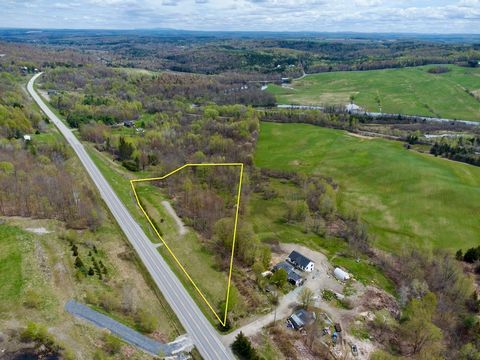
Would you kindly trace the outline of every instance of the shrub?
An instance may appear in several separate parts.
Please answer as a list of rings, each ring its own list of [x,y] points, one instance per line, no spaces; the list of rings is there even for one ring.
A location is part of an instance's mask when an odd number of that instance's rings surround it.
[[[42,296],[36,291],[32,289],[30,289],[25,292],[25,299],[23,303],[25,307],[33,309],[40,309],[43,303]]]
[[[103,350],[112,355],[113,355],[119,352],[121,349],[123,345],[122,341],[113,335],[111,334],[105,334],[103,338]]]
[[[427,73],[436,74],[440,74],[449,72],[451,70],[448,67],[444,66],[436,66],[426,70],[429,72]]]
[[[21,332],[20,337],[22,341],[27,342],[36,342],[36,343],[44,346],[51,351],[58,351],[62,349],[56,342],[53,336],[49,334],[47,328],[43,325],[30,322],[25,329]]]
[[[145,333],[151,333],[155,331],[158,327],[158,325],[159,325],[157,320],[150,312],[143,309],[140,309],[135,315],[135,322],[138,330]]]
[[[138,161],[127,159],[129,160],[126,160],[122,161],[122,165],[127,169],[130,171],[136,172],[139,171],[139,166]]]
[[[336,299],[336,295],[331,290],[325,289],[322,292],[322,298],[326,301],[331,301],[335,299]]]
[[[480,246],[476,248],[471,248],[466,251],[463,257],[464,262],[473,263],[478,260],[480,260]]]

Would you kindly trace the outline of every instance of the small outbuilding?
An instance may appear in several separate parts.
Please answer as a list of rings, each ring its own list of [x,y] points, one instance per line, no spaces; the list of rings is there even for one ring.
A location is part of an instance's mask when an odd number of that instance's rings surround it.
[[[345,108],[346,112],[353,113],[357,113],[363,111],[363,108],[353,103],[350,103],[345,106]]]
[[[31,135],[23,135],[23,138],[25,142],[31,141]]]
[[[125,120],[123,124],[124,124],[125,127],[130,127],[128,128],[134,127],[135,123],[134,125],[134,121],[130,120]]]
[[[316,315],[314,312],[310,312],[304,309],[299,309],[288,318],[287,323],[296,330],[301,330],[310,325],[316,320]]]
[[[294,266],[302,271],[311,272],[314,270],[314,262],[308,258],[296,251],[292,251],[286,260]]]
[[[341,281],[346,281],[350,279],[350,275],[345,271],[338,267],[334,269],[334,274],[335,278]]]

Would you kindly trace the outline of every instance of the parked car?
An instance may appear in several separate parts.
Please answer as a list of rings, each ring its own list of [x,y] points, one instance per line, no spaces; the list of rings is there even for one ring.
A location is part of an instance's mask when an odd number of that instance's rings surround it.
[[[353,356],[356,356],[354,357],[358,356],[358,349],[356,345],[354,343],[351,347],[351,349]]]

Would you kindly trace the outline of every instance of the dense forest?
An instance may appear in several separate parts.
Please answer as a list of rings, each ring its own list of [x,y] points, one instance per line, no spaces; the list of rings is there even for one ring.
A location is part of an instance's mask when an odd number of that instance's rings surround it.
[[[163,110],[167,111],[184,110],[192,106],[207,104],[211,102],[218,104],[273,105],[275,101],[273,96],[267,92],[261,91],[259,87],[237,77],[224,76],[210,77],[199,75],[164,73],[145,74],[141,73],[131,73],[106,67],[95,67],[87,66],[80,69],[59,68],[48,72],[42,80],[44,89],[51,89],[56,92],[52,97],[52,104],[66,117],[69,124],[74,127],[93,120],[100,120],[104,123],[109,125],[129,120],[136,120],[144,112],[154,114]],[[190,112],[195,115],[194,106]]]
[[[244,33],[218,33],[159,31],[124,32],[120,31],[47,31],[27,33],[17,30],[4,30],[1,34],[5,40],[26,43],[33,43],[58,49],[73,48],[81,50],[84,56],[90,56],[107,65],[117,67],[133,67],[154,70],[166,70],[195,73],[212,74],[239,72],[252,76],[257,80],[278,80],[282,77],[298,77],[304,72],[310,73],[345,70],[366,70],[445,63],[452,63],[468,66],[477,66],[480,56],[479,39],[474,37],[460,37],[455,39],[415,36],[401,36],[389,38],[350,34],[335,36],[331,34],[278,34]]]
[[[0,215],[7,216],[18,216],[42,218],[55,218],[66,222],[70,228],[88,228],[95,229],[99,224],[97,204],[94,194],[74,178],[68,169],[68,159],[73,155],[62,140],[57,138],[53,141],[39,144],[33,139],[23,138],[23,135],[35,133],[40,136],[47,128],[46,119],[41,116],[18,83],[19,78],[9,72],[0,72],[0,150]],[[72,191],[72,184],[76,184],[76,191]]]

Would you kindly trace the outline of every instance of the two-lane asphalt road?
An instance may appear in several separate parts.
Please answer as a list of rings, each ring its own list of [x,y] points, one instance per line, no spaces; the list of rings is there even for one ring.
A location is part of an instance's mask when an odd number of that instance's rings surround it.
[[[35,91],[33,87],[34,82],[42,73],[33,76],[27,87],[30,94],[42,110],[57,127],[74,150],[98,189],[103,199],[158,287],[193,341],[203,358],[215,360],[234,359],[233,355],[229,349],[223,345],[218,334],[195,303],[174,273],[160,255],[144,232],[115,193],[91,159],[81,143],[64,123],[52,112]]]

